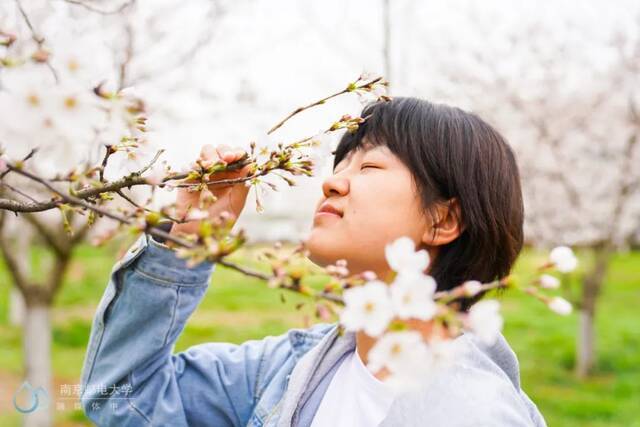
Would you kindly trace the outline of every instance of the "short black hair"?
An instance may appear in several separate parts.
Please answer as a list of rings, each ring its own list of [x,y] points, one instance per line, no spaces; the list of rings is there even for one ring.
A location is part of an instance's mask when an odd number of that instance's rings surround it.
[[[478,280],[486,283],[508,275],[523,245],[523,231],[524,211],[520,177],[514,153],[502,135],[477,115],[455,107],[410,97],[396,97],[389,101],[379,101],[366,106],[360,115],[367,120],[355,132],[343,134],[335,153],[334,167],[353,150],[362,149],[366,144],[387,146],[411,171],[426,212],[433,212],[434,204],[447,202],[453,198],[457,199],[460,207],[462,230],[460,236],[453,241],[440,247],[436,259],[432,261],[430,273],[437,281],[439,290],[448,290],[468,280]]]

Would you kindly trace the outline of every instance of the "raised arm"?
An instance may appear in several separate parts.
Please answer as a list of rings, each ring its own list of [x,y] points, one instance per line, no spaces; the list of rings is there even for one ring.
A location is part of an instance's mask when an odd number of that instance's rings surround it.
[[[263,388],[279,370],[291,368],[285,363],[290,359],[291,345],[285,336],[247,342],[241,345],[210,343],[195,346],[182,353],[172,354],[174,344],[189,318],[206,292],[214,266],[207,261],[191,269],[168,247],[145,235],[139,239],[115,267],[94,318],[82,375],[82,403],[87,415],[99,425],[127,426],[152,425],[190,426],[197,425],[246,425]],[[210,185],[209,189],[216,199],[205,208],[211,219],[226,211],[235,221],[239,216],[245,204],[248,188],[243,185]],[[219,162],[230,163],[242,160],[246,153],[226,147],[205,145],[198,160],[200,167],[206,169]],[[182,188],[178,191],[176,205],[180,216],[199,204],[199,193]],[[170,233],[195,233],[200,227],[198,220],[174,225]],[[216,180],[243,176],[249,172],[246,165],[243,169],[213,174]]]
[[[88,347],[82,371],[82,404],[87,416],[99,426],[151,426],[246,425],[262,390],[280,370],[291,370],[291,347],[286,335],[241,344],[209,343],[194,346],[183,352],[172,354],[175,341],[206,291],[213,268],[212,263],[204,263],[190,269],[170,249],[143,235],[115,266],[94,318]]]

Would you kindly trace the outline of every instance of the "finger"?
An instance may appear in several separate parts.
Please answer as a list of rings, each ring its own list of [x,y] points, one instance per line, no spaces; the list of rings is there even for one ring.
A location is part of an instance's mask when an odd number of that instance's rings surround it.
[[[248,165],[246,165],[241,169],[239,171],[239,175],[243,177],[246,177],[250,175],[252,167],[249,163]]]
[[[240,212],[246,201],[250,188],[249,186],[244,185],[244,182],[239,184],[235,185],[232,191],[230,191],[230,197],[229,201],[230,205],[234,211]]]

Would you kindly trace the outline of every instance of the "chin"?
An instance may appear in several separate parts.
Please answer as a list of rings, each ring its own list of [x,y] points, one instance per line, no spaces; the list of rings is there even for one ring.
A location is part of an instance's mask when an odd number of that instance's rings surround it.
[[[304,242],[306,248],[309,252],[309,259],[315,264],[319,266],[324,267],[331,264],[335,264],[337,260],[347,258],[339,249],[337,244],[339,240],[331,238],[321,231],[313,228]]]

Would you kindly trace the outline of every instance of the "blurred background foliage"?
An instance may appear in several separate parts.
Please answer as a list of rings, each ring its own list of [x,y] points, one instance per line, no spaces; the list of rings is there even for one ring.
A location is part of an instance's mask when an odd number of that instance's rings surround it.
[[[519,357],[523,388],[540,408],[550,425],[571,427],[640,426],[637,408],[640,395],[640,330],[637,325],[640,296],[640,251],[616,254],[607,277],[599,313],[596,319],[597,342],[599,357],[592,375],[587,379],[576,379],[573,373],[575,337],[577,317],[574,313],[568,317],[557,316],[536,300],[514,292],[501,295],[505,320],[505,335]],[[256,281],[224,268],[217,268],[207,293],[185,328],[176,345],[176,353],[203,342],[222,341],[237,343],[283,333],[294,327],[304,327],[306,321],[317,322],[307,305],[298,310],[294,307],[305,300],[297,295],[275,291]],[[60,394],[60,386],[78,384],[93,315],[105,287],[107,278],[118,252],[113,245],[105,250],[84,245],[79,249],[53,311],[53,362],[55,393]],[[0,286],[0,380],[1,388],[0,425],[10,427],[21,425],[21,418],[10,405],[9,397],[20,384],[23,372],[20,328],[8,323],[8,288]],[[545,260],[546,253],[525,249],[514,272],[520,281],[534,276],[534,268]],[[73,400],[64,400],[66,408],[55,411],[57,426],[91,425],[80,410],[73,410]],[[32,257],[35,265],[47,262],[45,251],[33,250]],[[582,270],[590,263],[589,256],[579,252]],[[235,256],[240,263],[254,248],[248,248]],[[8,280],[6,270],[0,266],[0,281]],[[568,286],[578,286],[570,276]]]

